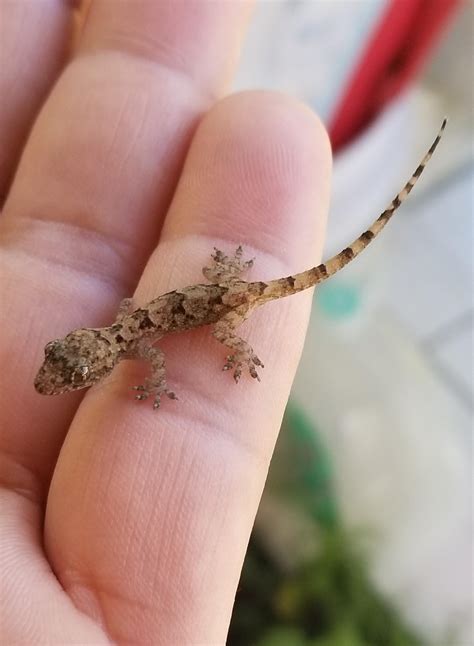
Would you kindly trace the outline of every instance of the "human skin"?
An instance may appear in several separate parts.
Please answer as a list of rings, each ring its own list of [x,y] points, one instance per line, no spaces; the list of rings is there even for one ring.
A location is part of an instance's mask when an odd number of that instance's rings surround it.
[[[261,384],[245,376],[238,385],[221,368],[226,353],[206,329],[168,337],[161,344],[167,356],[169,382],[180,401],[165,401],[158,412],[134,400],[130,386],[145,374],[144,366],[124,362],[106,382],[88,391],[51,398],[38,396],[32,385],[47,342],[78,327],[106,325],[113,320],[121,298],[132,295],[138,306],[167,291],[203,280],[200,273],[214,246],[231,253],[239,243],[256,260],[250,278],[268,280],[299,271],[319,263],[329,194],[330,150],[325,130],[310,109],[282,94],[254,91],[223,97],[228,90],[249,15],[249,3],[165,2],[94,0],[70,49],[73,4],[45,0],[38,15],[36,0],[1,3],[0,42],[9,55],[2,57],[0,96],[9,98],[0,109],[2,214],[0,220],[0,314],[1,632],[2,643],[47,643],[224,644],[246,548],[302,346],[311,303],[310,292],[272,303],[257,311],[240,330],[265,363]]]

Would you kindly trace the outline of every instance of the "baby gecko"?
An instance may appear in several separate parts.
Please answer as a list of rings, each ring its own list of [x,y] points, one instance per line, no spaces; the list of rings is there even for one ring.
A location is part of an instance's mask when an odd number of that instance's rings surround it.
[[[439,143],[447,122],[444,118],[438,134],[425,156],[405,186],[367,231],[361,234],[354,242],[328,261],[301,273],[267,282],[246,282],[239,276],[253,265],[253,260],[243,260],[243,251],[241,245],[230,258],[216,248],[212,256],[213,265],[203,268],[203,274],[210,284],[197,284],[161,295],[144,307],[133,309],[131,299],[127,298],[121,302],[115,322],[110,327],[77,329],[68,334],[65,338],[51,341],[44,347],[45,359],[33,383],[40,394],[53,395],[88,387],[107,376],[120,361],[126,359],[144,359],[151,363],[151,375],[143,384],[133,387],[137,392],[136,399],[144,400],[153,395],[153,408],[159,408],[161,397],[165,395],[172,399],[177,399],[167,384],[164,353],[153,344],[168,333],[179,332],[206,325],[213,325],[213,336],[231,350],[222,369],[233,370],[233,378],[238,382],[245,366],[253,378],[260,380],[256,368],[264,368],[263,364],[248,343],[235,334],[235,330],[256,308],[269,301],[291,295],[314,286],[326,280],[354,259],[378,234],[411,191]]]

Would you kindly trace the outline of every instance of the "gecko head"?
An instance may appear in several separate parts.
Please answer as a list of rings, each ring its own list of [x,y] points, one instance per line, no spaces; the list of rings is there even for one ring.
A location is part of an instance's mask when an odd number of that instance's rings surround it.
[[[45,356],[44,361],[35,378],[34,385],[38,393],[46,395],[53,395],[84,388],[90,386],[111,372],[116,362],[116,354],[112,352],[110,340],[99,330],[93,329],[80,329],[72,332],[62,339],[50,341],[45,347],[44,352]]]

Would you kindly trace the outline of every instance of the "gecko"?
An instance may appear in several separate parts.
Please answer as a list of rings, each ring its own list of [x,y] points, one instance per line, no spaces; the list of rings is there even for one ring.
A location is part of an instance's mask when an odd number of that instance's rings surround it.
[[[258,307],[272,300],[286,297],[315,286],[328,279],[358,256],[380,232],[411,191],[439,143],[447,122],[445,118],[433,143],[407,183],[370,227],[351,244],[327,261],[303,272],[267,282],[248,282],[242,279],[242,274],[253,266],[253,260],[244,260],[241,246],[229,257],[215,247],[211,265],[204,268],[203,273],[209,283],[196,284],[160,295],[143,307],[134,309],[130,297],[121,301],[115,321],[108,327],[75,329],[63,338],[50,341],[44,348],[44,361],[35,378],[34,385],[37,392],[44,395],[55,395],[91,386],[106,377],[120,361],[128,359],[141,359],[151,363],[151,376],[140,385],[134,386],[137,401],[153,396],[153,409],[159,409],[163,395],[177,400],[175,393],[169,389],[166,375],[164,352],[154,344],[166,335],[209,325],[213,326],[213,336],[230,350],[222,370],[232,370],[235,382],[239,382],[244,367],[253,379],[260,380],[258,369],[263,369],[264,365],[250,345],[236,334],[236,329]]]

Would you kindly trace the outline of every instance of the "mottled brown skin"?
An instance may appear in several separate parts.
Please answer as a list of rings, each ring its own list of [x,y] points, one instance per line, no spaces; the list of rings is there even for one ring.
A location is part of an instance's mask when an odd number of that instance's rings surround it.
[[[330,277],[354,259],[378,234],[409,194],[437,146],[446,125],[446,118],[434,142],[406,185],[368,230],[363,233],[349,246],[328,261],[301,273],[269,282],[247,282],[240,279],[241,274],[253,265],[253,260],[243,261],[243,249],[239,246],[231,258],[215,248],[212,265],[203,269],[203,275],[212,283],[194,285],[159,296],[144,307],[133,310],[131,299],[125,299],[120,305],[116,320],[110,327],[74,330],[63,339],[49,342],[45,348],[45,359],[35,379],[35,388],[40,394],[54,395],[91,386],[109,374],[117,363],[124,359],[144,359],[151,363],[152,373],[143,385],[135,386],[138,401],[154,396],[154,408],[159,408],[162,395],[175,399],[175,395],[167,386],[164,353],[153,345],[165,335],[207,325],[214,325],[213,336],[231,350],[223,369],[232,371],[237,383],[245,366],[253,378],[260,380],[256,369],[264,367],[250,345],[235,334],[235,330],[255,308],[269,301],[290,295],[314,286]]]

